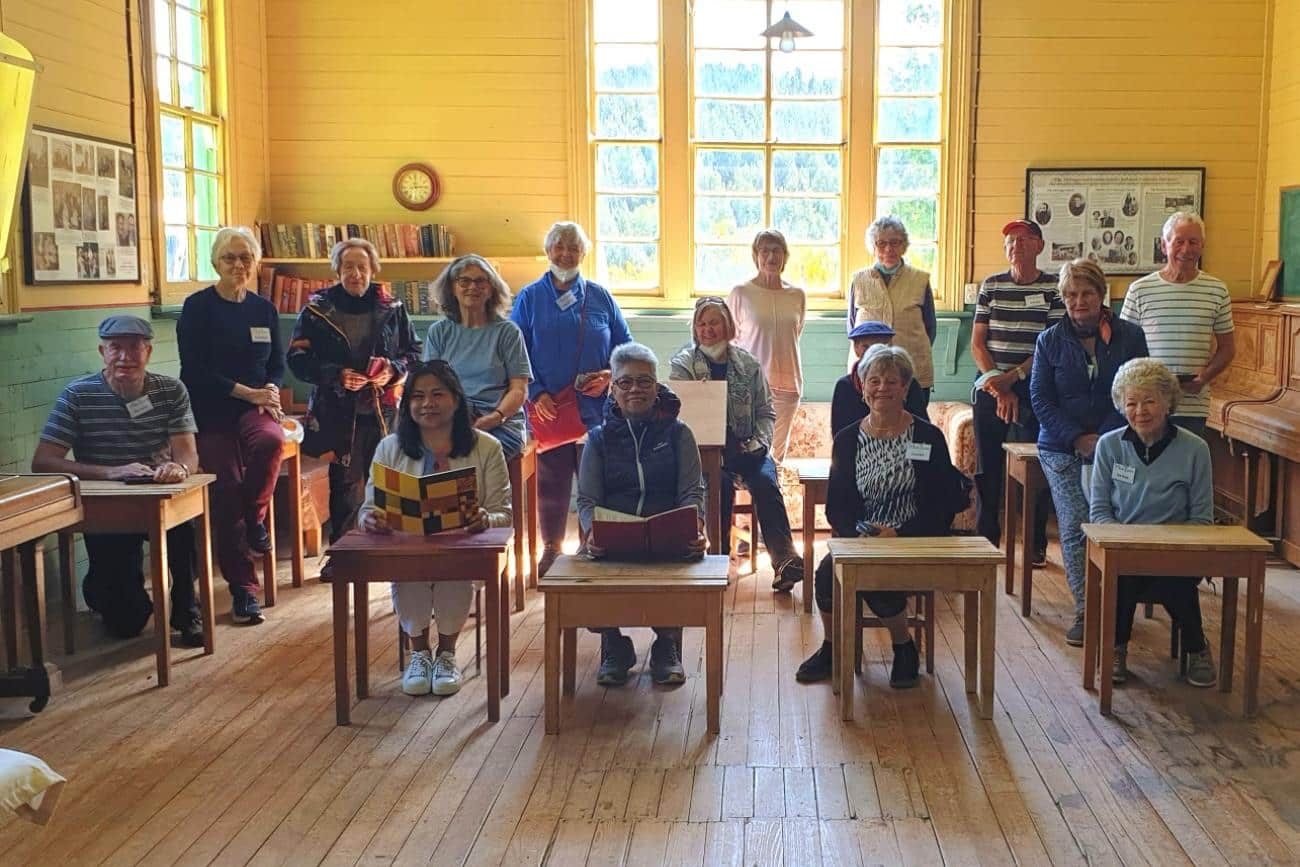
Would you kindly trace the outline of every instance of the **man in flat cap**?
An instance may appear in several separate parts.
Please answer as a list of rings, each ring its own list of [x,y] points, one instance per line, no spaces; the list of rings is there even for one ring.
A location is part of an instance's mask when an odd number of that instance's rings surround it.
[[[147,371],[154,336],[150,323],[135,316],[120,315],[107,317],[99,326],[99,351],[104,363],[103,370],[73,380],[61,392],[41,434],[32,463],[33,472],[69,473],[88,480],[148,479],[158,483],[179,483],[198,470],[194,420],[186,387],[176,378]],[[87,605],[102,616],[106,629],[117,638],[138,636],[159,604],[165,614],[166,600],[150,600],[144,588],[142,534],[85,534],[84,539],[90,565],[82,587]],[[196,544],[192,526],[185,522],[167,532],[167,559],[172,575],[170,624],[187,646],[203,646],[204,639],[195,592]]]
[[[849,331],[848,337],[852,345],[853,357],[848,374],[840,378],[834,386],[831,408],[831,430],[832,436],[843,428],[860,422],[870,411],[862,396],[862,383],[857,374],[857,365],[869,347],[878,344],[892,344],[896,332],[891,326],[881,321],[868,320],[860,322]],[[928,397],[914,376],[909,386],[903,405],[907,411],[924,419],[928,419],[927,411]]]

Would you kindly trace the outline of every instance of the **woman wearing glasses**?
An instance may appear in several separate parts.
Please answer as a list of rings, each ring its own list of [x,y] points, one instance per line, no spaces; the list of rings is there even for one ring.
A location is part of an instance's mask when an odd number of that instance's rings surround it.
[[[906,350],[915,367],[915,378],[922,390],[922,411],[928,405],[934,377],[931,347],[934,341],[937,327],[934,303],[929,274],[905,263],[903,257],[909,246],[907,228],[897,217],[881,216],[867,228],[866,243],[877,259],[872,266],[858,271],[852,277],[848,304],[847,327],[850,332],[859,322],[872,321],[883,322],[895,331],[893,344]]]
[[[259,588],[253,557],[271,550],[265,522],[279,472],[283,443],[279,389],[286,364],[276,308],[254,290],[262,249],[252,231],[243,226],[223,228],[217,233],[210,253],[218,282],[186,298],[176,330],[181,365],[180,378],[187,387],[198,428],[197,443],[201,467],[218,477],[211,490],[217,560],[231,591],[235,622],[261,622],[256,594]]]
[[[511,296],[509,287],[484,258],[471,253],[457,258],[445,269],[434,284],[434,296],[445,318],[430,325],[424,345],[424,361],[442,359],[454,369],[463,387],[473,426],[499,440],[507,460],[520,454],[526,435],[525,415],[522,409],[532,371],[522,335],[516,324],[506,318]]]

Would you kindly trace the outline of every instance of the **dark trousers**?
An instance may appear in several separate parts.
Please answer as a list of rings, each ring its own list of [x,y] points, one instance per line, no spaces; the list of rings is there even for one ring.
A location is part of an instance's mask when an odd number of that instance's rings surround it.
[[[997,417],[995,398],[982,391],[975,391],[973,406],[973,431],[978,460],[975,477],[975,485],[978,492],[977,515],[977,532],[996,546],[1001,542],[1001,518],[1004,494],[1005,453],[1002,447],[1005,442],[1036,442],[1039,426],[1030,406],[1027,394],[1020,394],[1020,421],[1008,424]],[[1040,492],[1037,500],[1034,539],[1036,550],[1045,550],[1047,546],[1046,528],[1051,501],[1049,491],[1045,489]]]
[[[197,441],[200,463],[204,470],[218,476],[211,489],[212,526],[215,538],[216,557],[224,578],[232,588],[239,587],[253,594],[260,588],[254,563],[246,541],[247,523],[259,523],[265,520],[274,492],[279,473],[284,440],[281,424],[271,416],[254,410],[243,412],[232,429],[199,432]]]
[[[1127,644],[1130,639],[1137,605],[1148,602],[1161,604],[1179,630],[1181,646],[1186,652],[1195,653],[1204,649],[1206,645],[1203,633],[1198,591],[1199,580],[1193,578],[1157,576],[1120,576],[1117,589],[1116,628],[1116,645]]]
[[[576,444],[569,444],[550,449],[537,455],[537,475],[539,506],[539,524],[544,547],[559,549],[566,535],[573,481],[578,468]]]
[[[729,554],[730,529],[734,504],[734,489],[733,474],[741,478],[750,494],[763,542],[770,554],[774,568],[795,554],[790,525],[781,490],[778,483],[776,465],[770,457],[764,455],[760,462],[754,455],[738,454],[724,457],[720,492],[721,504],[721,554]]]
[[[1181,416],[1175,415],[1170,417],[1169,421],[1173,424],[1184,428],[1195,434],[1203,440],[1206,440],[1206,431],[1207,421],[1206,417],[1192,416]]]
[[[145,588],[143,546],[148,538],[142,534],[85,534],[84,539],[90,566],[82,585],[83,595],[89,607],[101,615],[109,632],[120,639],[139,635],[153,612],[153,604]],[[188,624],[199,616],[195,587],[196,565],[196,544],[192,525],[187,521],[167,531],[167,559],[171,577],[171,625],[177,627]]]
[[[861,591],[858,596],[864,599],[868,607],[877,618],[887,619],[897,616],[906,610],[908,594],[902,591]],[[827,615],[833,612],[833,560],[828,552],[817,566],[814,577],[814,593],[819,610]],[[826,640],[833,640],[829,635]]]
[[[924,419],[929,420],[928,411],[932,388],[923,388],[913,381],[905,397],[904,408],[909,412]]]
[[[358,509],[364,501],[364,492],[375,450],[381,438],[381,428],[377,419],[372,415],[357,416],[353,440],[350,465],[334,463],[329,466],[330,506],[331,527],[330,536],[331,544],[356,526]]]

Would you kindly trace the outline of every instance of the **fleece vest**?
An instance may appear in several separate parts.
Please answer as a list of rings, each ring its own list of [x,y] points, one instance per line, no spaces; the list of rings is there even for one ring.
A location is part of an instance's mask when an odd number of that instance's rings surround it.
[[[915,378],[923,388],[933,387],[934,379],[931,345],[925,329],[922,312],[926,288],[929,284],[929,273],[903,263],[887,285],[876,268],[869,267],[854,274],[851,288],[856,309],[855,320],[849,327],[865,321],[879,321],[890,325],[896,333],[893,344],[904,348],[912,358]]]

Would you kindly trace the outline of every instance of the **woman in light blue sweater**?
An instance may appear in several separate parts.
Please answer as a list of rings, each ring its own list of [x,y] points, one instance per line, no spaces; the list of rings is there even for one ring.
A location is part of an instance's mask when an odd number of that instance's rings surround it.
[[[1150,358],[1138,358],[1121,365],[1114,378],[1111,397],[1129,424],[1105,434],[1097,441],[1090,499],[1090,521],[1098,523],[1153,524],[1211,524],[1213,520],[1213,496],[1209,448],[1200,437],[1169,422],[1181,392],[1177,378],[1163,363]],[[1151,576],[1120,576],[1117,599],[1115,649],[1112,682],[1121,683],[1127,679],[1126,655],[1137,603],[1158,602],[1165,607],[1180,633],[1182,645],[1188,656],[1187,680],[1192,686],[1209,687],[1216,683],[1217,674],[1203,630],[1196,579],[1181,577]]]

